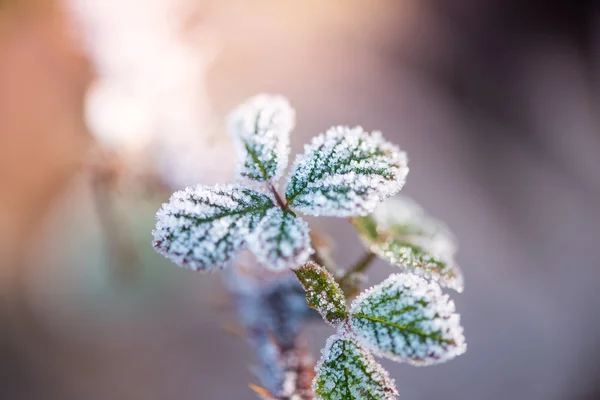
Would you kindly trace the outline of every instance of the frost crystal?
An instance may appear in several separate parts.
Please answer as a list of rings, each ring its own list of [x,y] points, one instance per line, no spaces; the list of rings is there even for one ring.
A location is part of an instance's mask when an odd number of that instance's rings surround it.
[[[306,291],[306,299],[309,306],[316,309],[321,315],[325,321],[335,326],[344,320],[347,314],[347,309],[344,295],[337,283],[328,271],[314,263],[310,262],[295,271],[296,275]]]
[[[402,267],[407,271],[439,282],[442,286],[451,288],[461,292],[464,286],[462,273],[454,259],[457,247],[455,238],[445,225],[439,221],[427,215],[419,205],[406,197],[397,196],[382,203],[371,216],[353,218],[353,223],[357,229],[366,247],[389,263]]]
[[[279,208],[274,208],[269,210],[253,234],[248,239],[249,248],[263,265],[269,269],[278,270],[297,267],[305,263],[308,259],[313,250],[310,244],[309,228],[307,222],[302,219],[289,210],[283,210]]]
[[[396,399],[397,392],[394,382],[387,373],[373,358],[370,353],[361,347],[348,333],[343,332],[329,337],[325,347],[322,351],[322,356],[315,369],[317,373],[312,385],[318,400],[361,400],[365,399],[376,400],[391,400]]]
[[[295,112],[283,96],[259,95],[250,99],[235,110],[229,117],[229,133],[234,137],[240,162],[237,169],[239,177],[254,181],[262,182],[278,179],[287,165],[289,152],[289,136],[295,124]]]
[[[350,326],[362,344],[372,349],[376,354],[401,362],[407,362],[418,365],[427,365],[444,362],[467,351],[459,316],[455,311],[454,304],[447,295],[443,295],[438,284],[430,283],[418,276],[407,274],[395,274],[380,284],[364,292],[352,302],[350,313]]]
[[[367,133],[360,127],[351,128],[339,126],[328,129],[326,133],[315,137],[309,145],[305,146],[305,153],[297,157],[288,179],[285,195],[290,205],[303,213],[316,216],[338,216],[342,217],[364,215],[372,212],[378,203],[395,194],[402,188],[408,171],[406,154],[397,147],[383,139],[380,132]]]
[[[221,268],[240,250],[245,247],[245,239],[254,229],[269,210],[274,207],[273,199],[267,194],[234,185],[224,185],[210,186],[198,185],[174,193],[168,203],[163,204],[157,213],[153,244],[157,251],[180,266],[194,270],[210,271]]]

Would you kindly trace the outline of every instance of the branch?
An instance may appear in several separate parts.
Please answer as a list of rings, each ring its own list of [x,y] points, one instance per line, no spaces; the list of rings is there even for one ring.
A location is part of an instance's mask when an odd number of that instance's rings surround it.
[[[313,400],[312,387],[312,380],[314,376],[314,365],[305,342],[300,336],[301,327],[314,315],[304,301],[304,291],[292,274],[265,274],[264,269],[256,269],[251,265],[238,264],[235,268],[228,269],[226,284],[234,297],[240,319],[247,339],[254,348],[258,357],[257,372],[262,387],[249,385],[264,400],[279,400],[297,398],[301,400]],[[297,299],[302,298],[302,303]]]

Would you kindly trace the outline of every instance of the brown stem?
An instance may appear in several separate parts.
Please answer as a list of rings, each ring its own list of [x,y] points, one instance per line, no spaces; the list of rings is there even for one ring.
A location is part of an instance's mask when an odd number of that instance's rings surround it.
[[[268,185],[269,189],[273,194],[280,208],[284,210],[288,210],[289,208],[287,204],[283,200],[271,182],[269,182]]]
[[[348,273],[357,273],[364,272],[370,266],[372,261],[374,260],[376,256],[374,253],[370,252],[366,252],[348,271]]]

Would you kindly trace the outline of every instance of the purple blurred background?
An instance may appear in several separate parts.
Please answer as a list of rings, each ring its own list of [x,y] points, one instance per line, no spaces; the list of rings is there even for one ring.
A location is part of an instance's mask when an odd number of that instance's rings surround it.
[[[362,125],[366,130],[378,129],[408,152],[411,170],[404,191],[449,225],[461,243],[458,259],[465,274],[466,290],[455,298],[469,346],[466,354],[441,366],[422,368],[383,362],[397,382],[402,399],[581,400],[600,399],[600,102],[600,11],[595,1],[522,2],[514,0],[332,1],[217,0],[66,0],[62,2],[0,0],[0,399],[145,399],[251,399],[253,351],[234,331],[235,317],[219,275],[200,275],[177,268],[153,253],[150,243],[155,211],[171,190],[186,184],[232,180],[232,162],[222,122],[230,108],[258,92],[282,93],[297,109],[298,124],[291,142],[296,152],[314,135],[335,124]],[[109,199],[111,216],[100,206],[92,174],[99,144],[118,159],[118,180]],[[358,258],[361,246],[348,221],[330,218],[311,221],[337,239],[334,255],[343,266]],[[316,357],[331,329],[316,323],[307,330]],[[381,262],[373,269],[372,284],[393,271]],[[151,179],[154,191],[139,183]]]

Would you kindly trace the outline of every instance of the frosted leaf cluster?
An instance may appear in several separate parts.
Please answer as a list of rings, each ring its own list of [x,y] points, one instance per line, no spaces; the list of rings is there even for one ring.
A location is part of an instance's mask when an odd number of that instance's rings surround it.
[[[210,186],[198,185],[174,193],[168,203],[163,204],[156,216],[156,226],[153,232],[153,246],[158,252],[171,260],[177,265],[197,271],[209,271],[224,267],[232,257],[246,246],[246,237],[250,235],[267,212],[274,207],[273,199],[267,194],[235,185],[222,185]]]
[[[295,271],[296,275],[306,291],[306,299],[309,306],[316,309],[321,315],[325,321],[334,326],[338,324],[344,320],[347,314],[347,309],[344,295],[338,284],[333,277],[328,271],[314,263],[310,262]]]
[[[349,311],[343,308],[345,322],[327,342],[323,355],[316,368],[317,373],[313,385],[318,399],[394,399],[397,392],[387,374],[373,358],[370,352],[400,362],[406,362],[416,365],[428,365],[446,361],[467,351],[459,316],[455,312],[454,303],[442,293],[439,285],[412,274],[395,274],[383,282],[364,292],[354,300]],[[303,278],[316,287],[338,287],[330,282],[309,277],[318,267],[307,268],[309,279]],[[322,299],[324,304],[331,303],[324,295]]]
[[[359,233],[363,242],[371,251],[391,264],[399,266],[407,271],[439,282],[442,286],[451,288],[461,292],[464,286],[463,275],[455,260],[457,245],[454,236],[443,223],[427,215],[421,206],[412,200],[402,196],[397,196],[384,202],[376,208],[373,214],[369,216],[353,218],[353,222]]]
[[[239,161],[237,172],[238,176],[252,181],[265,182],[272,180],[276,180],[280,177],[287,165],[290,148],[290,134],[295,124],[295,113],[286,99],[281,96],[275,96],[262,94],[252,98],[237,108],[229,117],[229,131],[235,141]]]
[[[438,285],[412,274],[395,274],[380,284],[364,292],[352,302],[350,313],[350,326],[363,345],[373,350],[377,354],[401,362],[406,362],[418,365],[427,365],[444,362],[467,351],[459,316],[455,311],[454,302],[444,295]]]
[[[317,374],[313,382],[313,388],[318,400],[361,400],[365,399],[380,400],[396,400],[397,390],[393,381],[388,374],[358,342],[349,334],[342,331],[330,337],[322,351],[322,356],[315,369]]]
[[[265,389],[254,387],[262,398],[310,399],[308,364],[300,359],[301,353],[294,352],[299,326],[309,315],[316,316],[306,305],[316,309],[327,323],[339,329],[326,343],[312,385],[316,398],[321,400],[396,399],[397,391],[387,373],[373,358],[372,354],[417,365],[427,365],[443,362],[467,351],[462,328],[453,302],[442,293],[439,283],[462,291],[462,276],[454,260],[456,245],[451,233],[440,223],[427,215],[416,203],[404,198],[387,199],[402,189],[408,171],[406,154],[397,147],[384,140],[379,132],[366,132],[361,128],[335,127],[316,137],[295,160],[287,179],[284,200],[276,190],[276,181],[286,167],[289,150],[289,135],[294,126],[294,112],[286,100],[279,96],[260,95],[249,100],[232,113],[229,120],[229,130],[237,144],[239,161],[238,178],[249,185],[196,186],[174,193],[158,212],[153,244],[157,251],[183,267],[205,271],[221,268],[243,249],[248,249],[260,263],[270,270],[275,283],[272,288],[263,281],[267,276],[232,269],[230,286],[236,294],[242,321],[258,351]],[[315,216],[351,217],[369,251],[410,273],[395,275],[359,295],[348,308],[342,287],[357,278],[372,257],[363,258],[344,276],[333,275],[336,268],[322,254],[314,254],[308,223],[297,215],[296,211]],[[302,286],[288,281],[294,275],[279,272],[290,267]],[[312,256],[325,267],[309,261]]]
[[[402,189],[408,169],[406,155],[393,145],[383,139],[380,132],[367,133],[361,128],[335,127],[316,137],[306,148],[304,154],[297,157],[285,191],[287,204],[279,197],[274,184],[287,165],[289,150],[289,135],[295,124],[295,113],[286,99],[280,96],[262,94],[252,98],[233,111],[229,118],[229,130],[237,146],[237,154],[239,161],[238,178],[255,186],[262,185],[273,193],[273,198],[247,187],[237,186],[200,186],[177,193],[158,211],[154,245],[158,252],[173,260],[176,264],[196,270],[213,270],[221,267],[243,248],[249,248],[263,265],[274,270],[297,267],[305,263],[313,252],[307,223],[296,215],[293,209],[312,215],[349,216],[363,215],[372,211],[377,204]],[[226,198],[233,202],[221,204]],[[241,198],[240,193],[251,199]],[[260,196],[269,199],[266,203]]]
[[[304,154],[297,156],[289,176],[285,193],[288,203],[296,209],[306,214],[317,216],[335,216],[344,217],[370,214],[378,203],[400,191],[404,183],[408,171],[406,154],[396,146],[384,140],[379,132],[366,132],[360,127],[351,128],[339,126],[330,129],[324,134],[315,137],[309,145],[305,146]]]
[[[271,269],[278,270],[289,268],[293,268],[303,264],[307,261],[312,252],[310,241],[308,222],[298,217],[292,212],[288,210],[283,210],[277,207],[269,210],[260,223],[258,228],[248,239],[249,248],[261,263]]]

